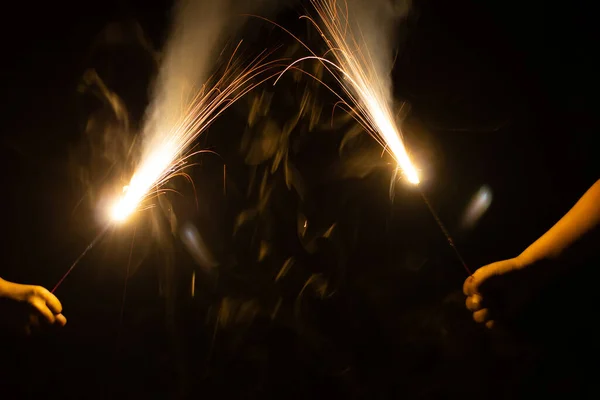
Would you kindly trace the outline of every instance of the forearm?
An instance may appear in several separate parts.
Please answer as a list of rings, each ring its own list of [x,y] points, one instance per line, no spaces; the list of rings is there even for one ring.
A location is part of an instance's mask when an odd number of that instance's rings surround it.
[[[9,291],[8,289],[9,283],[0,277],[0,298],[8,297]]]
[[[554,226],[524,251],[517,258],[523,266],[531,264],[544,259],[553,259],[557,257],[566,249],[580,238],[600,224],[600,179],[584,194],[568,213],[563,216]]]

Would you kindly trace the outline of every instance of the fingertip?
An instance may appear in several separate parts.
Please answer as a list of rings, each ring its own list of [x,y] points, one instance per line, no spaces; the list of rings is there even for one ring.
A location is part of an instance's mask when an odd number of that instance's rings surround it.
[[[491,329],[493,329],[495,324],[495,321],[491,320],[485,323],[486,328]]]
[[[67,321],[66,317],[62,314],[58,314],[57,316],[56,314],[56,319],[55,324],[59,325],[59,326],[63,327],[66,325]]]
[[[482,305],[482,300],[481,296],[475,294],[475,295],[468,296],[465,302],[467,309],[471,311],[477,311],[481,309]]]
[[[56,322],[56,318],[54,314],[51,313],[53,312],[48,312],[50,313],[44,313],[44,318],[45,318],[47,323],[49,324],[53,324]]]
[[[488,321],[489,317],[489,314],[488,309],[483,309],[481,310],[476,311],[473,313],[473,317],[474,321],[478,323],[482,323]]]

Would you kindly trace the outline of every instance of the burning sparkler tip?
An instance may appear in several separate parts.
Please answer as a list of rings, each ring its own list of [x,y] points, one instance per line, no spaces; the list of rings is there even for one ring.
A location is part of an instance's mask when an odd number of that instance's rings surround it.
[[[415,173],[413,174],[409,174],[407,178],[410,183],[414,185],[418,185],[420,184],[420,180],[417,174]]]
[[[129,214],[129,213],[124,206],[122,199],[120,199],[112,208],[110,212],[110,218],[115,222],[122,222],[126,219]]]
[[[395,176],[399,176],[397,174],[401,174],[403,173],[406,180],[410,183],[416,186],[420,185],[420,179],[418,174],[416,170],[413,166],[413,165],[409,163],[407,167],[403,167],[399,165],[398,164],[397,169],[396,171]]]
[[[109,218],[112,222],[117,223],[121,223],[125,221],[135,210],[137,204],[130,201],[126,196],[122,196],[116,201],[109,211]]]

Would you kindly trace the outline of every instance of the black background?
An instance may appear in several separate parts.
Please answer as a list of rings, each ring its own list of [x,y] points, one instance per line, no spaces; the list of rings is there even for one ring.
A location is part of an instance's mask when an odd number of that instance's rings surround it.
[[[523,339],[498,338],[474,325],[462,304],[461,290],[464,274],[418,196],[403,189],[390,206],[385,176],[377,176],[339,185],[322,195],[323,209],[336,208],[335,219],[370,221],[356,224],[359,240],[353,249],[346,249],[346,286],[323,305],[312,304],[318,335],[288,328],[286,323],[257,323],[244,337],[243,353],[233,345],[217,346],[207,373],[189,375],[186,384],[178,380],[174,350],[166,347],[164,309],[149,267],[160,262],[160,255],[152,253],[130,281],[124,324],[120,319],[124,267],[130,242],[119,243],[118,236],[99,250],[103,255],[91,253],[58,292],[69,321],[65,331],[27,340],[2,343],[4,379],[17,398],[40,393],[77,398],[107,398],[125,394],[163,397],[178,390],[191,398],[215,394],[236,397],[278,396],[295,397],[318,396],[445,398],[472,395],[488,398],[518,397],[533,392],[588,393],[587,359],[592,357],[589,322],[593,320],[594,276],[584,270],[551,290],[546,303],[550,313],[533,304],[524,312],[538,325]],[[408,136],[411,148],[423,148],[426,176],[422,186],[452,231],[468,199],[484,183],[494,194],[493,204],[475,231],[459,237],[459,244],[470,265],[480,265],[516,255],[554,223],[599,176],[595,137],[598,124],[594,113],[596,84],[592,11],[580,1],[553,6],[545,2],[473,2],[416,1],[393,75],[396,96],[412,104]],[[164,40],[171,2],[13,3],[2,25],[2,152],[4,225],[1,274],[5,279],[51,287],[98,230],[92,219],[72,212],[79,199],[68,154],[81,138],[83,115],[77,88],[84,70],[94,63],[92,42],[108,23],[135,19],[158,48]],[[102,59],[112,72],[128,68],[128,79],[113,80],[133,115],[143,114],[151,72],[146,59],[125,50]],[[202,343],[179,352],[194,360],[205,360],[212,338],[212,327],[194,315],[218,300],[208,298],[181,311],[188,323],[185,343]],[[235,144],[216,138],[208,142],[235,166]],[[228,130],[227,141],[240,140],[242,128],[219,121],[211,131]],[[243,285],[249,298],[266,283],[247,274]],[[313,147],[307,160],[326,159],[337,153],[326,146]],[[405,267],[410,250],[427,262],[417,271]],[[299,7],[281,13],[276,21],[293,26]],[[294,245],[282,239],[280,253],[293,252]],[[287,209],[284,194],[273,208]],[[211,187],[220,190],[213,170]],[[222,343],[237,341],[224,334]]]

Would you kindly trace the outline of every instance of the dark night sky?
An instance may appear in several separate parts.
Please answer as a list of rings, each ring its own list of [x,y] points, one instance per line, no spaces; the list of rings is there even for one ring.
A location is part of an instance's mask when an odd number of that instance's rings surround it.
[[[480,265],[515,255],[553,224],[600,175],[595,143],[598,125],[594,100],[597,88],[593,13],[580,2],[552,6],[542,1],[519,2],[458,0],[453,2],[427,0],[415,2],[415,11],[408,22],[408,36],[394,68],[395,94],[412,105],[408,136],[412,147],[423,147],[429,176],[422,185],[452,230],[469,197],[482,185],[488,184],[494,192],[493,205],[476,230],[458,240],[470,265]],[[90,64],[93,39],[109,22],[136,19],[158,47],[163,39],[169,0],[147,2],[130,0],[122,2],[16,4],[2,25],[3,59],[1,67],[3,84],[2,165],[5,175],[2,209],[6,217],[0,272],[5,278],[51,286],[91,238],[96,228],[89,220],[74,220],[75,187],[69,174],[68,151],[80,139],[83,120],[76,90],[84,69]],[[25,344],[28,360],[40,360],[52,371],[30,390],[44,392],[44,383],[59,381],[61,394],[80,398],[83,385],[103,385],[117,363],[119,372],[131,374],[117,381],[132,383],[130,391],[139,395],[147,366],[165,362],[153,341],[165,328],[148,323],[134,331],[146,338],[147,346],[137,345],[128,362],[103,356],[102,352],[114,351],[122,278],[114,264],[101,274],[92,260],[67,282],[61,299],[70,322],[64,337],[52,336]],[[365,241],[364,260],[384,246],[388,254],[394,250],[394,241],[416,242],[415,246],[438,254],[427,256],[455,272],[446,272],[445,290],[462,287],[461,267],[451,258],[436,226],[423,210],[415,212],[416,199],[387,206],[387,190],[380,190],[382,179],[363,182],[361,187],[373,189],[353,206],[392,208],[391,228],[380,245]],[[386,398],[403,393],[400,385],[382,389],[382,383],[397,370],[371,365],[378,356],[356,356],[363,381],[357,396],[377,390]],[[396,280],[403,276],[400,272],[372,271],[366,280],[410,304],[420,304],[418,290]],[[404,329],[391,321],[395,299],[378,308],[383,294],[369,306],[356,305],[360,300],[347,302],[357,308],[357,333],[369,330],[363,326],[385,314],[379,328]],[[142,110],[149,72],[141,70],[131,78],[124,96],[139,100],[130,107]],[[289,355],[287,361],[306,374],[285,384],[307,387],[323,377],[306,366],[304,371]],[[287,336],[274,330],[261,340],[288,350]],[[459,317],[441,315],[447,323],[463,327],[469,324],[467,311]],[[425,367],[412,378],[427,385],[427,376],[440,378]],[[434,363],[426,343],[416,359]],[[454,388],[445,395],[464,395],[458,383],[438,386]],[[482,344],[481,333],[465,327],[468,337]],[[215,378],[206,393],[228,385]],[[386,353],[382,345],[372,345],[372,354]],[[133,297],[128,311],[136,316],[135,304],[142,304]],[[380,262],[392,265],[403,257],[396,256]],[[81,385],[68,383],[75,372]],[[374,222],[386,219],[373,210]],[[464,354],[465,364],[477,356]],[[349,348],[363,342],[349,340]],[[423,234],[425,244],[419,244],[419,233]],[[406,397],[418,396],[408,390]]]

